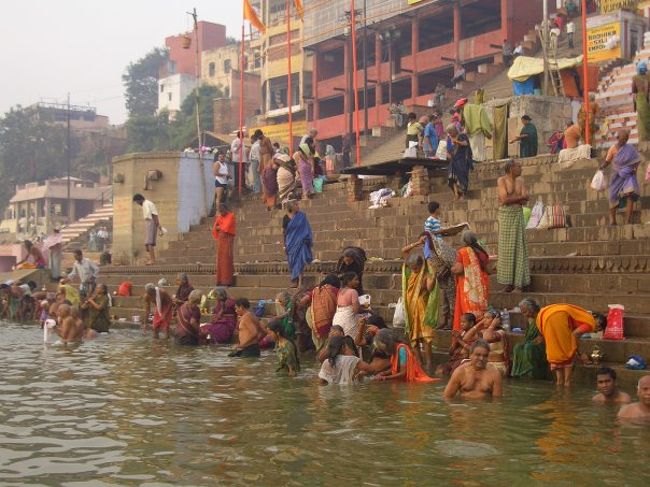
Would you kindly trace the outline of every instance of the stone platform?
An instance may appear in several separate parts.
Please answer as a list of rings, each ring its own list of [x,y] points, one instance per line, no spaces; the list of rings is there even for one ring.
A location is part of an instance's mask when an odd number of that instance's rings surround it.
[[[650,224],[650,194],[642,184],[642,197],[634,216],[636,224],[607,227],[607,195],[590,190],[589,183],[598,165],[596,160],[577,161],[571,168],[561,169],[552,155],[521,159],[524,179],[531,195],[531,206],[539,197],[546,203],[562,203],[571,222],[570,228],[527,231],[531,259],[532,289],[529,295],[539,300],[542,305],[559,302],[573,303],[596,311],[607,312],[607,304],[622,304],[626,307],[625,330],[628,339],[622,342],[581,340],[581,350],[589,352],[597,343],[611,362],[620,366],[631,353],[650,357]],[[364,277],[364,286],[372,295],[373,307],[389,320],[393,319],[390,304],[396,302],[400,294],[400,248],[420,235],[427,214],[426,203],[435,199],[442,204],[442,221],[452,225],[466,220],[485,242],[491,254],[497,253],[497,209],[496,180],[503,172],[503,162],[479,163],[471,176],[470,191],[465,201],[455,201],[444,177],[418,176],[419,195],[407,199],[393,198],[389,207],[370,210],[367,194],[380,187],[396,187],[396,182],[388,178],[343,181],[325,185],[325,191],[300,206],[308,215],[314,234],[314,263],[307,268],[308,283],[314,283],[320,270],[332,269],[343,247],[354,244],[365,248],[370,259]],[[271,299],[290,283],[282,249],[282,211],[267,212],[258,198],[244,197],[236,209],[238,233],[235,252],[236,283],[229,291],[233,297],[245,296],[252,300]],[[153,267],[103,267],[101,279],[114,289],[122,280],[130,279],[138,286],[166,277],[172,283],[177,272],[187,272],[194,286],[206,290],[214,284],[215,245],[210,234],[211,222],[205,222],[170,241],[159,257],[160,265]],[[490,302],[500,308],[516,306],[523,295],[503,293],[492,275]],[[114,313],[121,318],[142,314],[140,298],[115,298]],[[441,352],[448,344],[448,333],[440,332],[438,342]]]

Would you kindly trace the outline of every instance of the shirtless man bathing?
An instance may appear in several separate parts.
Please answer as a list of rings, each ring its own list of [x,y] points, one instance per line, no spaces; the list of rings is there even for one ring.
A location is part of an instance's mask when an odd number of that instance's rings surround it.
[[[596,372],[596,380],[598,392],[592,399],[594,402],[602,404],[627,404],[631,402],[631,398],[630,395],[619,389],[616,383],[616,372],[612,369],[608,367],[601,367]]]
[[[639,380],[637,388],[637,394],[639,402],[626,405],[622,407],[618,414],[618,418],[623,421],[642,422],[646,423],[650,422],[650,375],[646,375]]]
[[[443,396],[446,399],[453,399],[459,392],[462,399],[483,399],[489,397],[498,397],[502,396],[502,380],[501,373],[493,366],[488,364],[488,358],[490,350],[489,344],[482,340],[478,340],[471,346],[469,360],[461,364],[453,373],[444,391]]]

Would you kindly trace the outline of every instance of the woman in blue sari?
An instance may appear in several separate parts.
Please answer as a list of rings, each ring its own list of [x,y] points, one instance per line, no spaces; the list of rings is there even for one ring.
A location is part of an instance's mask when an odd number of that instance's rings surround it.
[[[292,287],[296,287],[300,288],[302,286],[304,267],[313,260],[312,251],[311,249],[313,240],[311,227],[304,212],[301,212],[297,201],[289,201],[287,205],[287,213],[283,218],[284,248],[287,255],[289,268],[291,275]]]
[[[604,164],[600,167],[603,169],[611,164],[613,169],[610,182],[609,191],[610,215],[610,225],[616,225],[616,213],[619,207],[626,207],[626,224],[632,224],[634,202],[638,200],[640,192],[636,172],[641,161],[640,155],[634,147],[627,143],[629,138],[629,131],[625,130],[620,130],[617,135],[617,143],[609,149]]]

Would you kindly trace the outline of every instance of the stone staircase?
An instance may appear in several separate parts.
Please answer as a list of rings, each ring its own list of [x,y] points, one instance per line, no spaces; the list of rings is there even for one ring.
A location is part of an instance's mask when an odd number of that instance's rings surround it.
[[[110,202],[105,204],[93,212],[62,229],[61,233],[63,237],[64,245],[69,248],[79,246],[79,243],[87,237],[88,232],[102,225],[108,225],[112,222],[113,214],[113,204]]]
[[[622,304],[626,307],[625,330],[627,339],[621,342],[581,340],[581,350],[589,352],[596,343],[617,367],[631,354],[650,355],[650,226],[640,223],[650,221],[650,196],[646,189],[635,217],[638,224],[613,227],[606,226],[607,195],[589,189],[589,182],[597,165],[595,160],[578,161],[569,169],[560,169],[551,155],[521,160],[533,203],[539,196],[547,203],[561,202],[571,219],[572,227],[552,230],[531,230],[527,232],[531,259],[532,289],[529,295],[539,300],[542,305],[559,302],[568,302],[606,313],[608,304]],[[432,200],[442,202],[443,220],[451,224],[467,220],[484,240],[493,255],[497,250],[497,208],[496,179],[502,172],[502,163],[480,163],[471,177],[470,192],[466,201],[454,201],[443,175],[434,175],[430,181],[430,194],[426,197],[391,200],[391,206],[370,211],[368,201],[349,202],[346,182],[327,184],[323,193],[302,205],[310,220],[314,234],[314,262],[308,267],[307,282],[314,284],[319,271],[333,268],[342,248],[347,245],[361,245],[370,257],[364,277],[364,286],[372,296],[374,308],[388,319],[393,319],[390,304],[396,302],[400,294],[400,248],[420,235],[426,215],[426,202]],[[228,291],[234,296],[245,296],[252,300],[271,299],[290,284],[282,247],[282,212],[264,212],[258,200],[244,199],[236,210],[238,230],[235,253],[237,276],[235,286]],[[210,222],[195,227],[160,253],[160,265],[153,267],[104,267],[101,280],[113,289],[127,276],[137,287],[165,276],[171,283],[177,272],[188,272],[195,287],[206,290],[214,284],[215,245],[210,234]],[[114,315],[124,318],[143,314],[140,297],[115,298]],[[514,308],[523,295],[503,293],[493,275],[489,302],[500,308]],[[393,183],[380,177],[364,181],[365,195],[374,189]],[[449,332],[439,332],[437,341],[442,359],[449,342]],[[513,341],[521,340],[521,335],[512,335]]]
[[[596,100],[600,108],[600,128],[596,135],[595,142],[596,147],[603,148],[608,148],[615,143],[617,129],[630,129],[630,143],[638,144],[639,140],[637,128],[637,118],[634,106],[634,96],[632,92],[632,79],[636,73],[636,64],[643,60],[650,64],[650,46],[646,46],[636,54],[633,62],[615,68],[601,78],[596,96]]]

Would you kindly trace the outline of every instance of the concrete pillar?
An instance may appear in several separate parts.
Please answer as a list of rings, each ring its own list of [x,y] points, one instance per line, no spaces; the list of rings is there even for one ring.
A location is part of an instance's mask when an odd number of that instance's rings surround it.
[[[378,33],[375,36],[375,60],[376,82],[377,80],[375,91],[375,125],[378,126],[381,124],[380,115],[380,110],[379,108],[382,104],[382,98],[381,71],[382,46],[382,42]]]
[[[343,46],[344,58],[344,72],[346,89],[344,93],[344,109],[345,121],[344,125],[346,134],[350,133],[352,129],[349,123],[349,117],[351,97],[353,94],[353,88],[349,74],[352,70],[353,65],[350,56],[347,39]]]
[[[412,69],[413,73],[411,73],[411,99],[413,104],[415,104],[419,89],[417,61],[417,57],[419,41],[419,18],[416,16],[411,19],[411,41]]]
[[[348,195],[348,202],[363,201],[363,190],[362,192],[363,185],[363,181],[357,175],[353,174],[350,178],[347,183]]]
[[[501,0],[501,38],[505,40],[506,38],[514,48],[516,39],[512,39],[512,35],[509,28],[510,24],[510,12],[511,4],[510,0]]]
[[[457,62],[460,62],[460,52],[461,30],[461,22],[460,1],[458,0],[453,3],[453,37],[454,55]]]
[[[428,170],[424,166],[418,165],[413,168],[411,176],[412,194],[414,196],[424,196],[428,195],[429,191],[429,181]]]
[[[318,50],[314,50],[313,54],[312,73],[312,93],[313,101],[312,114],[314,122],[318,121],[319,117],[319,111],[318,80],[319,72],[318,68],[319,64],[319,54]]]

